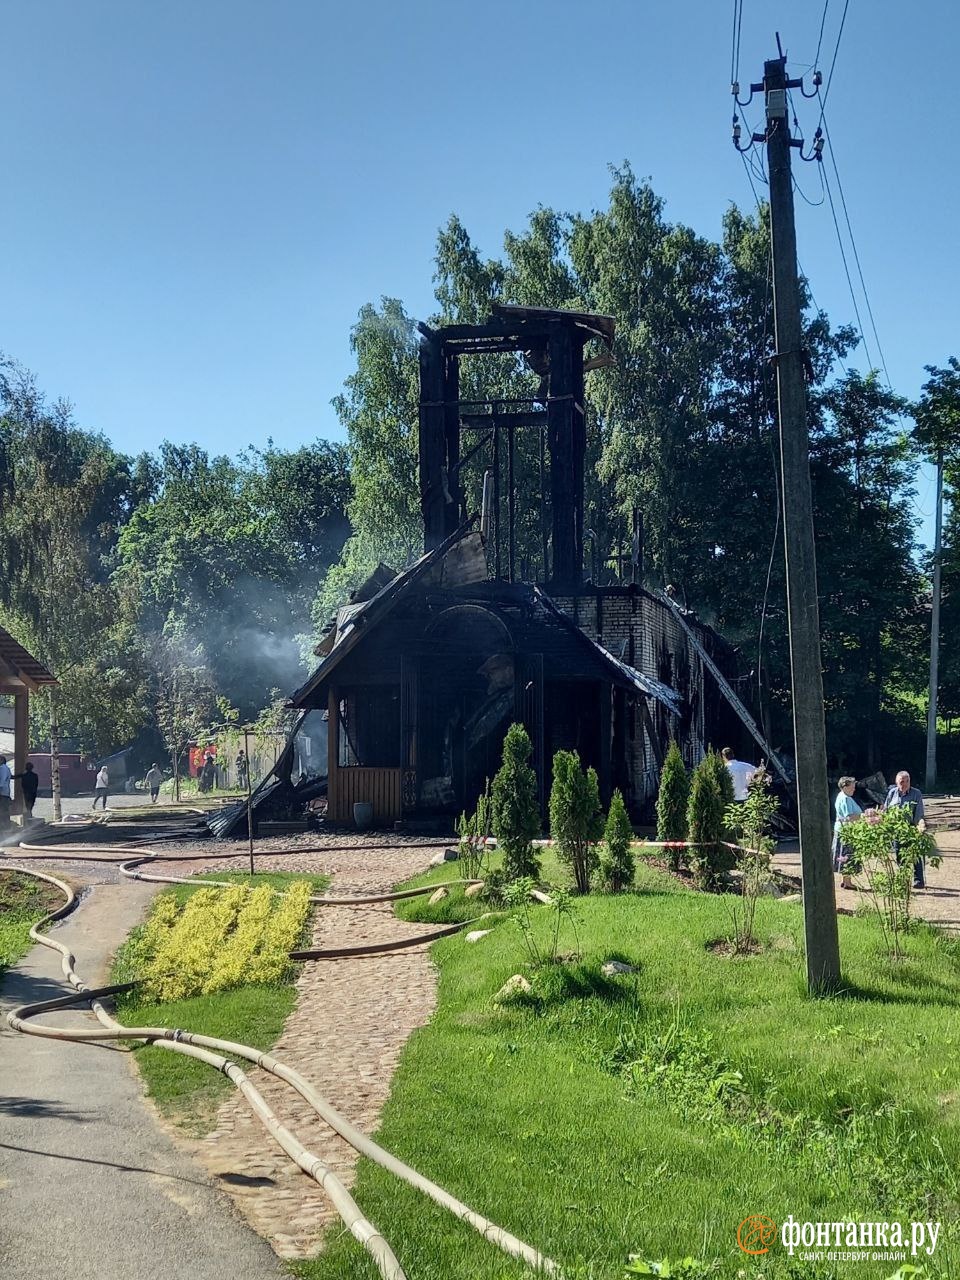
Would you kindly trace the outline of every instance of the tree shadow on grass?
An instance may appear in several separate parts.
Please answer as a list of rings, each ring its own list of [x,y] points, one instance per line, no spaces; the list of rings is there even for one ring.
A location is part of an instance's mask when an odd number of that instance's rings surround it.
[[[562,1005],[571,1000],[597,999],[610,1004],[636,999],[635,974],[608,976],[601,973],[601,961],[581,962],[550,962],[537,969],[532,980],[532,991],[518,994],[513,1002],[543,1011]]]
[[[847,982],[831,997],[838,1000],[854,1000],[878,1003],[920,1006],[938,1005],[948,1007],[960,1008],[960,987],[931,978],[914,974],[909,977],[905,975],[902,980],[905,986],[915,987],[915,991],[893,991]],[[921,989],[925,989],[928,994],[921,994]]]

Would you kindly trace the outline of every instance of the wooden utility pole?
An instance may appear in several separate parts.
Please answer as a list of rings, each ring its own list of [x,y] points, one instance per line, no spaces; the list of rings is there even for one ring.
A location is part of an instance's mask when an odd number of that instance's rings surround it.
[[[808,989],[814,994],[833,990],[840,980],[840,962],[830,833],[818,600],[805,383],[790,152],[793,144],[789,133],[787,91],[802,82],[787,80],[784,56],[765,62],[763,89],[765,99],[776,346],[775,364],[777,376],[790,655]]]
[[[942,538],[944,465],[944,450],[939,446],[936,461],[937,473],[932,612],[931,620],[929,693],[926,750],[925,789],[929,793],[935,789],[937,771],[936,754],[940,610],[941,598]]]

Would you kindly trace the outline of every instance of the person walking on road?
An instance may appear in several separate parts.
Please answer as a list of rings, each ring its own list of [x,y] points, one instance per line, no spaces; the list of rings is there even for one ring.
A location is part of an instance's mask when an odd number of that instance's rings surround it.
[[[105,765],[100,768],[97,774],[95,782],[95,789],[92,809],[95,809],[98,800],[102,800],[102,808],[106,812],[109,781],[109,774]]]
[[[33,810],[37,796],[39,784],[39,778],[31,762],[27,761],[22,773],[14,776],[14,780],[20,782],[24,816],[26,820],[33,822]]]
[[[851,848],[843,842],[842,829],[845,824],[859,819],[863,813],[861,807],[853,798],[856,782],[855,777],[845,776],[839,779],[837,796],[835,802],[835,818],[833,844],[834,870],[841,874],[841,889],[852,890],[856,887],[850,879],[850,871],[856,869],[852,866],[853,854]]]
[[[883,807],[885,811],[894,808],[905,808],[911,825],[915,826],[921,831],[925,831],[925,820],[923,796],[919,789],[911,785],[911,775],[906,771],[900,771],[896,776],[895,784],[889,788]],[[914,863],[914,889],[925,889],[925,861],[921,858]],[[899,862],[899,851],[895,850],[898,856]]]
[[[158,800],[160,788],[164,780],[164,775],[155,762],[145,776],[144,783],[150,789],[151,803],[156,804]]]

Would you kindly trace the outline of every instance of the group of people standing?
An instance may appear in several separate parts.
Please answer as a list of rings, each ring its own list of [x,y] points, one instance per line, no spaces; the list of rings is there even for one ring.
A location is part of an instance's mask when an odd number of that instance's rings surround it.
[[[19,782],[24,814],[28,820],[32,820],[34,806],[38,792],[39,780],[31,762],[27,761],[22,772],[16,775],[7,762],[7,757],[0,754],[0,831],[10,826],[10,818],[14,783]]]
[[[834,870],[841,874],[841,889],[850,890],[856,888],[849,875],[855,868],[852,850],[843,838],[843,829],[848,823],[858,821],[865,812],[854,798],[856,779],[851,776],[842,776],[838,782],[838,792],[835,802],[835,816],[833,846]],[[897,773],[895,782],[888,790],[882,807],[884,811],[903,808],[911,825],[923,831],[925,827],[924,803],[922,793],[912,783],[910,774],[904,770]],[[915,861],[913,872],[913,889],[925,889],[925,869],[923,859]]]
[[[855,869],[853,851],[843,839],[843,826],[862,818],[864,811],[854,798],[856,779],[851,776],[843,776],[839,779],[834,808],[835,817],[832,849],[834,870],[841,875],[841,889],[852,890],[856,888],[850,877]],[[924,831],[925,827],[924,801],[921,791],[913,785],[909,772],[902,770],[896,776],[894,784],[889,787],[882,807],[884,811],[899,808],[905,809],[910,824]],[[750,783],[761,767],[737,759],[731,748],[724,748],[721,754],[733,783],[735,801],[742,802],[747,799]],[[914,864],[914,889],[925,889],[925,868],[922,858]]]

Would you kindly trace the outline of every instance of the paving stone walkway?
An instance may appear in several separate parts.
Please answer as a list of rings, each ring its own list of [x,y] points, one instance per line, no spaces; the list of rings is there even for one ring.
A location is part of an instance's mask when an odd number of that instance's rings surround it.
[[[300,1072],[351,1121],[367,1133],[375,1131],[401,1049],[412,1032],[427,1021],[435,1008],[436,978],[426,948],[384,956],[304,964],[298,983],[298,1001],[272,1054]],[[233,1095],[220,1107],[214,1131],[190,1146],[208,1171],[216,1175],[240,1175],[246,1185],[223,1183],[246,1219],[282,1257],[299,1258],[317,1253],[325,1228],[337,1219],[321,1190],[272,1144],[240,1095]],[[331,876],[330,892],[339,895],[387,892],[398,882],[426,868],[437,847],[350,836],[313,837],[309,844],[329,843],[331,850],[279,858],[257,853],[257,870],[324,872]],[[323,1158],[349,1186],[352,1182],[357,1153],[328,1129],[293,1090],[265,1072],[251,1068],[251,1077],[281,1120],[289,1125],[310,1151]],[[323,907],[314,914],[313,946],[354,945],[403,937],[426,927],[399,921],[386,903],[383,907]],[[219,863],[179,864],[177,874],[212,873]]]

